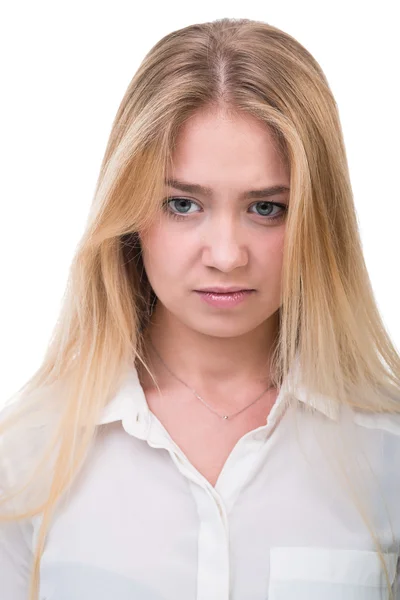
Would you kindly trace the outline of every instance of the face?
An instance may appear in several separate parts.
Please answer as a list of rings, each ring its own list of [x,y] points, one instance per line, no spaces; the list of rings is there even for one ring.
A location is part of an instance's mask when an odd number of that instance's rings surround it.
[[[265,125],[249,115],[239,116],[207,111],[197,113],[182,128],[173,158],[173,168],[167,179],[175,181],[165,185],[162,215],[141,237],[143,263],[150,283],[158,298],[156,306],[158,317],[172,319],[179,325],[210,336],[231,337],[245,334],[261,326],[276,314],[280,306],[282,264],[286,214],[289,198],[289,173],[275,146],[271,135]],[[212,306],[196,290],[217,286],[235,286],[252,290],[238,305]],[[287,190],[264,191],[272,186],[283,186]]]

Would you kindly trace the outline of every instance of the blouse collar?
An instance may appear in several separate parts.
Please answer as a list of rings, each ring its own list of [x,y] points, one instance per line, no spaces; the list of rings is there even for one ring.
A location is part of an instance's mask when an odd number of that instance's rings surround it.
[[[139,429],[143,431],[149,427],[151,418],[150,410],[142,387],[140,383],[137,370],[134,366],[130,366],[116,394],[104,408],[101,417],[98,422],[99,426],[121,420],[125,428],[131,431]],[[298,382],[294,387],[295,392],[294,397],[299,401],[310,406],[323,414],[329,418],[337,421],[339,416],[340,406],[336,400],[325,395],[313,393],[307,394],[306,388]],[[278,397],[280,403],[284,401],[287,385],[284,381]],[[298,372],[298,362],[296,361],[294,366],[291,370],[289,376],[294,378]]]

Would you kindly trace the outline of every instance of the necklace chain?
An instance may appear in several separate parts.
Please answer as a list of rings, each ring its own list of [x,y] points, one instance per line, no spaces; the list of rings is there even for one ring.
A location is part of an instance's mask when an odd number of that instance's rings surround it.
[[[245,410],[254,404],[270,389],[275,386],[272,384],[265,390],[254,400],[248,405],[236,412],[230,415],[221,415],[213,408],[192,388],[170,370],[161,357],[154,346],[150,338],[149,339],[150,345],[151,345],[155,353],[164,366],[168,371],[171,375],[187,387],[205,406],[215,414],[224,420],[231,419]]]

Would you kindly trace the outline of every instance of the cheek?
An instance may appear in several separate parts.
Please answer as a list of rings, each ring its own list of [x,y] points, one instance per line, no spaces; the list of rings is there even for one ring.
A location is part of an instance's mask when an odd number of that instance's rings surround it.
[[[180,271],[187,262],[189,253],[183,234],[176,232],[169,232],[163,227],[154,227],[145,234],[141,239],[143,262],[146,270],[149,276],[154,273],[157,277],[165,279],[172,276]]]
[[[263,269],[272,274],[279,274],[281,271],[283,262],[284,240],[284,229],[278,229],[277,229],[260,241],[260,242],[254,254],[258,256]]]

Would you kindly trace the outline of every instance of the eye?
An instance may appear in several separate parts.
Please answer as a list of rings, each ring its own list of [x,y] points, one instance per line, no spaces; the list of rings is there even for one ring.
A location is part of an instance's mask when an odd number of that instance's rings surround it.
[[[169,210],[171,210],[170,206],[180,214],[184,215],[189,214],[197,211],[189,211],[190,204],[195,205],[196,203],[192,200],[184,198],[179,197],[177,198],[171,198],[167,199],[166,203]],[[173,215],[177,213],[172,212]]]
[[[265,217],[269,220],[273,220],[283,218],[287,210],[287,205],[285,204],[266,201],[260,201],[253,204],[251,208],[255,207],[259,207],[261,212],[256,213],[258,216]],[[272,214],[274,208],[278,209],[276,214]]]
[[[200,210],[190,210],[190,205],[200,207],[196,202],[190,199],[181,197],[167,197],[164,201],[162,206],[169,216],[178,220],[185,220],[186,216],[198,212]],[[250,209],[256,207],[260,207],[261,212],[257,212],[249,211],[260,217],[264,217],[264,220],[268,222],[283,220],[286,214],[288,207],[286,204],[270,202],[268,201],[259,201],[251,205]],[[278,209],[275,215],[272,213],[274,208]]]
[[[180,197],[174,198],[169,197],[164,200],[162,206],[163,210],[167,213],[167,215],[177,220],[184,220],[188,214],[199,211],[193,211],[189,212],[190,204],[199,206],[193,201],[189,199]],[[173,208],[173,203],[177,203],[177,207]],[[179,212],[174,212],[177,210]],[[182,209],[182,212],[179,211]]]

